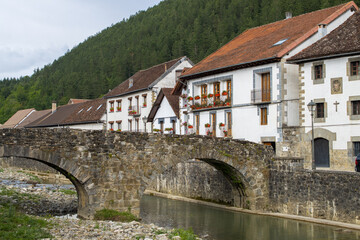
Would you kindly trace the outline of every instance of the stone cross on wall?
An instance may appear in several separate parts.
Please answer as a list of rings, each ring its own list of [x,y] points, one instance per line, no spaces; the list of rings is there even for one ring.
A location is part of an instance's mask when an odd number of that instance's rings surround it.
[[[340,103],[336,101],[334,104],[336,108],[336,113],[338,110],[338,106]]]

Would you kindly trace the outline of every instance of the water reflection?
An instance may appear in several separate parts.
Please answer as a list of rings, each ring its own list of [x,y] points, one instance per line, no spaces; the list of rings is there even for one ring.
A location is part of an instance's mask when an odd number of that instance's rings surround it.
[[[209,235],[207,239],[226,240],[232,240],[236,239],[245,240],[308,240],[323,240],[327,239],[346,240],[352,239],[353,240],[360,239],[360,233],[357,231],[352,231],[326,226],[272,217],[262,216],[228,211],[207,206],[146,195],[142,198],[141,205],[141,216],[144,222],[151,223],[164,227],[192,229],[200,236]]]

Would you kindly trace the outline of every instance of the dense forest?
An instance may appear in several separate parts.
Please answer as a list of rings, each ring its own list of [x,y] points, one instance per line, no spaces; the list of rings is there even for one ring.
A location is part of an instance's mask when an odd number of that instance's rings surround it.
[[[0,123],[4,122],[19,109],[30,108],[34,107],[38,110],[46,109],[51,107],[51,103],[54,99],[60,104],[65,104],[69,98],[85,98],[90,99],[100,97],[140,69],[144,69],[156,64],[182,56],[187,56],[196,63],[226,43],[246,29],[283,19],[286,11],[291,11],[294,16],[304,13],[348,2],[343,0],[165,0],[146,11],[141,11],[130,17],[92,36],[52,63],[34,71],[33,75],[15,79],[3,79],[0,83]],[[359,6],[360,0],[355,1]]]

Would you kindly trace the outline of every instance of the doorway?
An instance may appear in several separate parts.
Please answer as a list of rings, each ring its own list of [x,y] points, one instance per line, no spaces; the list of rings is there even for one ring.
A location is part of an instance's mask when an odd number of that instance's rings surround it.
[[[329,142],[327,139],[321,138],[316,138],[314,141],[314,147],[315,159],[315,163],[316,167],[330,167],[329,147]]]

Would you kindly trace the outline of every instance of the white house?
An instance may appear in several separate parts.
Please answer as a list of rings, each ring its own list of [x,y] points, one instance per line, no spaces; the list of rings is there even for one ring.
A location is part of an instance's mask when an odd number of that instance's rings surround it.
[[[247,30],[215,52],[184,73],[175,87],[173,93],[184,97],[180,106],[181,119],[194,127],[194,133],[199,134],[209,134],[215,136],[224,136],[247,140],[273,146],[279,156],[296,156],[300,154],[297,150],[292,148],[291,144],[296,135],[300,124],[299,107],[299,65],[286,63],[286,59],[296,54],[320,39],[346,21],[358,8],[354,2],[349,2],[341,5],[305,14]]]
[[[358,11],[344,23],[332,32],[311,46],[305,49],[293,57],[289,59],[289,62],[299,64],[300,86],[300,134],[301,138],[298,145],[298,149],[305,154],[309,166],[312,158],[310,140],[312,140],[311,114],[306,105],[312,100],[315,104],[316,108],[314,114],[314,145],[315,161],[316,167],[331,167],[329,169],[354,170],[354,157],[360,153],[360,12]]]
[[[179,116],[179,97],[176,95],[172,95],[171,93],[173,89],[171,88],[162,88],[151,110],[147,121],[153,123],[153,131],[156,132],[162,133],[181,134],[181,124]]]
[[[152,130],[151,123],[147,123],[147,118],[159,92],[163,87],[173,88],[176,82],[176,78],[180,75],[182,69],[193,66],[193,63],[186,57],[183,57],[157,65],[145,70],[141,70],[125,81],[108,93],[105,97],[107,101],[107,129],[117,131],[136,131],[151,132]]]

